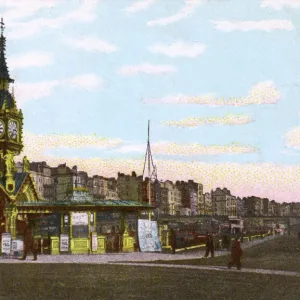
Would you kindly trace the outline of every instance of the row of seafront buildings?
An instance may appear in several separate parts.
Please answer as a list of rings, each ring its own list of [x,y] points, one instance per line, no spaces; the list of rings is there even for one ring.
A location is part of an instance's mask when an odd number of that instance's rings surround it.
[[[241,198],[233,195],[227,188],[212,190],[208,193],[203,193],[203,185],[192,180],[186,181],[156,181],[150,183],[150,198],[151,204],[157,208],[156,212],[160,215],[183,215],[190,216],[205,215],[234,216],[281,216],[300,215],[300,203],[279,203],[274,200],[253,196]],[[65,201],[76,190],[86,191],[93,199],[130,200],[149,203],[149,182],[147,177],[143,181],[143,176],[138,176],[134,171],[130,176],[119,172],[117,178],[112,177],[108,178],[102,176],[96,175],[89,177],[87,172],[79,171],[75,165],[71,168],[65,164],[61,164],[56,167],[50,167],[45,161],[30,163],[30,172],[36,184],[39,193],[42,199],[53,201]],[[22,168],[22,164],[17,162],[17,168]]]

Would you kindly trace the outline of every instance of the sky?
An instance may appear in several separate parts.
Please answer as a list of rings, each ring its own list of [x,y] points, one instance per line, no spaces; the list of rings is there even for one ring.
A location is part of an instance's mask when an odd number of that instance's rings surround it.
[[[79,0],[1,0],[0,13],[6,26],[7,49],[6,54],[10,74],[15,80],[14,89],[17,105],[24,113],[24,150],[16,162],[26,155],[30,161],[46,161],[51,167],[66,162],[70,167],[76,165],[91,176],[96,175],[117,177],[117,172],[142,174],[147,143],[147,126],[150,119],[150,141],[153,158],[159,180],[193,180],[203,184],[205,193],[217,187],[227,187],[233,195],[242,197],[254,195],[282,202],[300,201],[300,0]]]

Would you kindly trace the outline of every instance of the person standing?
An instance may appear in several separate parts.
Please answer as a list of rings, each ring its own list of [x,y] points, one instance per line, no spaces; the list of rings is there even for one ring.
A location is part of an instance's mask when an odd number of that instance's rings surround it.
[[[240,238],[235,238],[235,240],[232,246],[231,251],[231,256],[232,260],[229,262],[228,263],[228,268],[230,268],[234,265],[236,265],[238,270],[241,270],[241,257],[243,253],[243,250],[241,249],[240,242]]]
[[[204,257],[207,258],[209,254],[209,252],[211,253],[211,257],[214,258],[214,243],[213,238],[211,234],[207,233],[206,240],[206,252]]]
[[[27,255],[29,251],[31,251],[34,257],[33,261],[37,260],[38,242],[38,241],[33,237],[31,229],[28,224],[27,225],[24,231],[24,249],[22,258],[19,259],[22,260],[26,260]]]
[[[175,254],[176,250],[176,234],[174,230],[175,229],[171,229],[170,232],[170,245],[172,249],[172,254]]]

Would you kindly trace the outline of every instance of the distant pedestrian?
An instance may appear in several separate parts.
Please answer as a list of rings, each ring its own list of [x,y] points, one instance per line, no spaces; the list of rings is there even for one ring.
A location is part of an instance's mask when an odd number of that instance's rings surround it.
[[[300,240],[300,232],[298,232],[298,240]]]
[[[211,254],[211,257],[214,258],[214,243],[213,238],[211,234],[207,233],[206,240],[206,252],[204,257],[208,257],[210,251]]]
[[[237,237],[233,243],[231,250],[231,259],[232,259],[228,264],[228,268],[230,268],[234,265],[236,265],[238,270],[241,270],[241,257],[243,253],[243,250],[241,249],[240,242],[240,238]]]
[[[172,247],[172,254],[175,254],[176,250],[176,234],[173,228],[172,230],[171,228],[170,233],[170,240],[169,238],[171,249]]]
[[[22,258],[19,259],[21,260],[25,260],[29,251],[31,251],[34,257],[33,261],[37,260],[38,242],[33,236],[32,233],[31,229],[28,224],[27,225],[24,231],[24,249]]]

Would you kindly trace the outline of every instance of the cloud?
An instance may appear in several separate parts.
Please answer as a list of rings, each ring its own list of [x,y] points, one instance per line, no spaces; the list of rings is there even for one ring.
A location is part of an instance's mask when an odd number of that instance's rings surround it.
[[[60,84],[58,80],[55,80],[51,81],[46,81],[34,83],[28,83],[16,82],[15,89],[15,93],[18,104],[18,106],[23,107],[25,103],[49,96],[50,96],[54,88]]]
[[[181,144],[169,142],[159,142],[161,143],[156,143],[152,145],[152,153],[156,154],[171,155],[185,156],[204,155],[215,155],[232,154],[253,153],[257,153],[258,149],[255,147],[247,145],[242,145],[237,143],[233,143],[228,145],[215,145],[203,146],[197,143],[193,144]]]
[[[286,142],[286,146],[292,148],[300,149],[300,127],[296,127],[285,133]]]
[[[88,37],[72,38],[67,38],[65,41],[66,44],[77,49],[80,49],[91,52],[98,52],[111,53],[117,51],[117,47],[114,45],[108,42],[98,38],[97,37],[87,36]]]
[[[163,74],[177,71],[173,66],[167,65],[157,65],[147,64],[144,64],[140,65],[134,65],[124,66],[120,68],[117,72],[122,75],[128,75],[147,74]]]
[[[161,18],[149,21],[147,24],[149,26],[156,26],[154,25],[164,26],[177,22],[187,17],[193,13],[198,5],[203,1],[201,0],[185,0],[185,6],[182,8],[175,14],[171,16],[163,18]]]
[[[25,132],[24,135],[24,146],[23,155],[26,155],[32,159],[42,159],[43,155],[46,155],[49,150],[54,149],[64,148],[75,149],[98,148],[103,149],[109,149],[114,148],[123,143],[121,139],[116,139],[100,137],[95,134],[87,135],[73,134],[36,134]]]
[[[152,154],[160,155],[181,156],[188,156],[211,155],[238,154],[249,153],[258,153],[258,148],[252,146],[239,144],[240,143],[232,143],[228,145],[214,145],[204,146],[197,143],[191,144],[180,144],[173,142],[165,141],[154,143],[151,146],[151,150]],[[123,145],[114,151],[125,153],[138,152],[142,153],[145,152],[146,145],[142,144],[137,144],[135,145]]]
[[[190,43],[181,41],[177,41],[170,44],[159,44],[152,46],[148,48],[150,52],[164,54],[171,57],[180,57],[178,56],[190,57],[190,58],[198,56],[204,53],[206,48],[206,45],[196,42]]]
[[[21,19],[26,17],[30,17],[34,15],[42,9],[55,7],[60,2],[57,0],[46,0],[48,1],[42,0],[13,0],[15,1],[7,0],[1,0],[1,6],[7,9],[3,14],[4,16],[4,21],[9,20],[9,22],[14,20]]]
[[[60,28],[66,24],[74,21],[82,23],[92,22],[97,16],[96,11],[97,6],[100,0],[82,0],[81,5],[77,8],[61,15],[57,17],[51,18],[36,18],[29,21],[24,22],[13,19],[8,22],[10,28],[14,29],[7,34],[10,39],[17,39],[26,38],[35,35],[39,33],[46,28],[55,29]],[[54,3],[62,3],[57,1]],[[37,14],[37,11],[33,12]]]
[[[215,29],[227,32],[236,31],[234,30],[243,31],[247,31],[256,30],[267,31],[267,32],[275,30],[292,30],[295,28],[290,20],[264,20],[260,21],[210,21],[215,25]]]
[[[228,114],[228,115],[221,117],[204,117],[200,118],[194,117],[185,118],[181,120],[175,121],[162,121],[161,123],[166,126],[185,127],[198,127],[202,125],[240,125],[249,123],[253,121],[251,117],[247,115],[237,114]]]
[[[15,87],[15,93],[17,101],[19,106],[22,107],[28,102],[44,98],[50,96],[55,88],[62,85],[69,86],[81,89],[91,90],[103,87],[103,80],[95,74],[83,74],[76,76],[59,80],[46,81],[30,83],[16,82]]]
[[[272,81],[264,81],[266,82],[261,82],[253,86],[246,97],[241,97],[231,98],[227,99],[219,98],[214,94],[208,94],[197,96],[189,96],[181,95],[166,97],[158,99],[148,99],[144,100],[144,103],[154,103],[177,104],[195,104],[213,106],[243,106],[255,104],[275,104],[280,98],[280,94]]]
[[[30,52],[13,56],[12,56],[7,59],[9,67],[13,70],[14,69],[18,69],[32,67],[42,67],[50,65],[53,63],[53,59],[52,54],[46,52],[38,51],[33,51],[31,52]]]
[[[86,89],[90,90],[99,88],[103,87],[104,82],[103,81],[101,78],[94,74],[85,74],[77,76],[64,80],[63,82],[64,84],[79,88]]]
[[[286,6],[287,7],[296,8],[300,7],[300,0],[262,0],[261,5],[261,7],[266,8],[271,8],[276,10],[280,10]]]
[[[142,1],[137,1],[133,3],[129,6],[125,8],[125,11],[128,13],[134,13],[145,10],[151,6],[151,5],[155,4],[156,0],[144,0]]]

